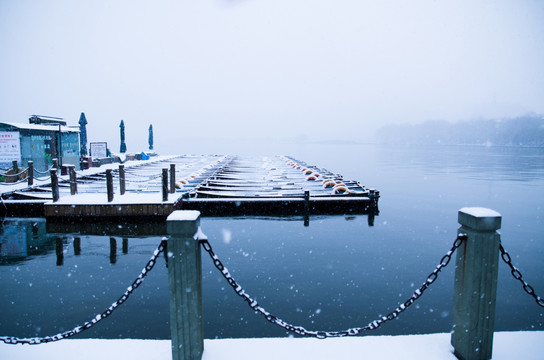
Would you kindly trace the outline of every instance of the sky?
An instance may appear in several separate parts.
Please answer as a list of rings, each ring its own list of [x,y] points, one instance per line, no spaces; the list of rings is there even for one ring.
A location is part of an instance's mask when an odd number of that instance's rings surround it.
[[[481,118],[512,117],[529,113],[544,113],[544,2],[536,0],[460,1],[421,0],[404,1],[324,0],[158,0],[150,1],[0,0],[0,122],[27,122],[30,114],[59,116],[76,126],[81,112],[86,114],[89,141],[106,141],[114,151],[119,147],[119,122],[124,119],[128,152],[146,151],[149,125],[153,124],[155,149],[172,152],[184,142],[215,139],[234,142],[239,146],[256,139],[268,141],[371,140],[373,131],[386,124],[423,122],[429,120],[459,121]]]

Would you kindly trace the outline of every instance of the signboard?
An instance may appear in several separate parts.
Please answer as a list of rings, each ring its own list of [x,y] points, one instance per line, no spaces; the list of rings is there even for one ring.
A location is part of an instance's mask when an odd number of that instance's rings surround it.
[[[15,160],[20,162],[21,156],[20,140],[19,136],[19,132],[0,132],[0,163],[10,163]]]
[[[107,142],[91,142],[90,145],[90,154],[92,158],[106,158],[107,156]]]

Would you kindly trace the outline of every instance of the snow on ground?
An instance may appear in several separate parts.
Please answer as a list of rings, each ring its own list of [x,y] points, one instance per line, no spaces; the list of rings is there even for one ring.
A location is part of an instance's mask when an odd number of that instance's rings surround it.
[[[295,360],[326,360],[359,359],[448,360],[456,360],[450,341],[450,333],[441,333],[428,335],[380,336],[337,338],[323,340],[303,338],[273,338],[205,340],[203,360],[270,360],[274,359]],[[9,360],[35,359],[46,360],[67,360],[108,359],[121,358],[133,360],[147,359],[164,360],[171,359],[170,340],[108,340],[88,339],[78,340],[70,339],[41,345],[12,345],[0,344],[0,359]],[[544,330],[533,332],[496,332],[494,338],[493,360],[507,360],[516,358],[526,360],[540,360],[544,358]]]

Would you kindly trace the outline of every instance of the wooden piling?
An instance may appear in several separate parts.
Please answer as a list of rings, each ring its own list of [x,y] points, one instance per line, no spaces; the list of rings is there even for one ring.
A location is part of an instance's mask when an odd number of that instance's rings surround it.
[[[52,195],[53,202],[57,202],[59,199],[59,184],[58,180],[57,171],[56,169],[51,169],[50,172],[51,179]]]
[[[175,193],[175,182],[176,181],[175,174],[175,164],[170,164],[170,193]]]
[[[310,206],[310,192],[309,190],[305,190],[304,193],[304,226],[309,226]]]
[[[168,199],[168,195],[169,191],[168,188],[168,169],[162,169],[162,201],[167,201]]]
[[[202,273],[201,262],[201,249],[198,241],[194,238],[200,224],[200,211],[178,211],[173,212],[167,219],[167,232],[169,236],[168,245],[168,269],[170,301],[170,322],[173,360],[200,360],[204,349],[203,336],[202,301],[202,290],[201,277]]]
[[[77,183],[75,167],[74,165],[69,165],[71,166],[66,166],[68,167],[70,186],[70,191],[71,195],[75,195],[77,192]]]
[[[125,174],[125,170],[124,165],[119,165],[119,189],[120,195],[124,195],[126,190]]]
[[[462,225],[459,229],[459,233],[467,233],[467,239],[457,250],[454,290],[453,325],[451,340],[455,355],[462,360],[484,360],[491,359],[492,353],[495,312],[498,271],[498,260],[500,240],[500,236],[497,232],[501,225],[501,215],[493,210],[482,208],[464,208],[459,210],[458,221]]]
[[[111,169],[107,169],[106,172],[106,176],[107,196],[107,200],[108,202],[112,202],[114,197],[113,182],[112,172]]]
[[[34,173],[33,161],[28,161],[28,169],[27,174],[28,186],[32,186],[33,185]]]

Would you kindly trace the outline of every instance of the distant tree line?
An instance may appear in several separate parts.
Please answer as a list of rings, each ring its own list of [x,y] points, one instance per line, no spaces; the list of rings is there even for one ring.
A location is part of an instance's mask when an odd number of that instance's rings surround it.
[[[415,125],[401,124],[384,126],[377,131],[377,139],[386,143],[414,144],[475,145],[508,146],[533,146],[544,147],[544,116],[533,114],[506,119],[475,120],[458,122],[453,123],[445,121],[429,121]]]

